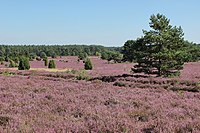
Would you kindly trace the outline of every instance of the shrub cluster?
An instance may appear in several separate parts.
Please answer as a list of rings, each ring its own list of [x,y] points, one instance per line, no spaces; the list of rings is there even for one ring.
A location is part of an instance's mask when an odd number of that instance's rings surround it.
[[[93,67],[90,59],[88,58],[86,58],[84,67],[86,71],[87,70],[92,70]]]
[[[25,57],[21,57],[20,60],[18,68],[18,70],[29,70],[30,69],[29,58]]]
[[[50,68],[56,68],[56,65],[54,60],[50,60],[49,63],[48,68],[52,69]]]

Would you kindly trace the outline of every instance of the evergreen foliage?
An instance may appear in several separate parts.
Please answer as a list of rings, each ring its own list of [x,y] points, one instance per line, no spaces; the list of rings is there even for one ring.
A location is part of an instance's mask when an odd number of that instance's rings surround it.
[[[8,61],[10,62],[9,67],[11,67],[12,68],[17,66],[17,64],[12,60]]]
[[[45,56],[50,57],[56,58],[56,56],[79,56],[80,53],[84,53],[88,55],[89,56],[95,56],[97,52],[101,54],[102,52],[109,51],[119,51],[122,49],[119,47],[105,47],[98,45],[0,45],[0,57],[18,57],[25,56],[30,58],[31,61],[37,57],[41,57],[43,59]]]
[[[53,69],[51,68],[56,68],[56,65],[54,60],[50,60],[49,63],[48,68]]]
[[[135,50],[137,49],[136,41],[132,40],[128,40],[127,43],[126,41],[122,49],[122,52],[124,56],[123,57],[123,61],[127,61],[132,62],[136,60]]]
[[[158,75],[159,76],[166,76],[175,75],[179,73],[179,70],[181,70],[185,61],[185,57],[188,53],[184,50],[186,46],[184,42],[183,33],[183,31],[181,27],[173,27],[169,24],[170,20],[165,17],[164,15],[158,14],[156,15],[152,15],[150,18],[150,22],[149,24],[152,29],[148,31],[143,30],[143,32],[144,36],[136,40],[136,41],[133,46],[134,47],[133,54],[138,64],[134,66],[133,71],[136,72],[143,72],[148,74],[152,74],[153,73]]]
[[[47,57],[45,52],[41,52],[40,54],[40,58],[45,59],[43,58]]]
[[[101,54],[101,59],[111,61],[112,60],[116,63],[120,63],[121,62],[123,58],[123,54],[120,53],[115,51],[106,51]]]
[[[47,66],[48,66],[48,58],[46,57],[42,60],[44,61],[44,65]]]
[[[29,56],[30,60],[33,60],[38,56],[34,53],[30,53]]]
[[[92,70],[93,68],[91,60],[88,58],[86,58],[85,61],[85,65],[84,66],[85,70]]]
[[[87,54],[85,53],[80,53],[78,56],[79,59],[81,60],[85,60],[87,58]]]
[[[56,58],[57,56],[58,55],[54,52],[52,52],[51,56],[52,58]]]
[[[21,57],[19,63],[18,70],[29,70],[30,68],[29,59],[26,57]]]

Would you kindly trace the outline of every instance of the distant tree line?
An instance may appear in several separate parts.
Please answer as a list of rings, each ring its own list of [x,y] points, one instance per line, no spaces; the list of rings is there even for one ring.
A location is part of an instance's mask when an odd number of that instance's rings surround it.
[[[111,54],[119,55],[121,50],[121,47],[106,47],[98,45],[0,45],[0,61],[9,61],[9,59],[14,60],[20,60],[16,58],[18,58],[23,56],[28,57],[29,57],[30,60],[35,59],[41,60],[45,58],[46,57],[50,57],[54,58],[58,56],[78,56],[81,58],[86,58],[86,56],[101,56],[106,54],[113,55]],[[111,58],[107,56],[103,58],[106,59],[111,60]]]
[[[105,60],[112,61],[115,63],[119,63],[122,62],[123,57],[122,53],[120,53],[122,49],[121,47],[106,47],[98,45],[0,45],[0,62],[2,66],[4,63],[4,61],[9,62],[9,67],[18,67],[19,70],[26,70],[30,69],[30,66],[29,61],[36,60],[40,61],[44,61],[44,65],[48,67],[49,68],[56,68],[56,64],[52,60],[48,61],[48,57],[56,58],[58,56],[79,56],[78,61],[82,60],[85,64],[85,69],[87,70],[91,70],[92,68],[92,64],[88,57],[89,56],[96,56],[100,57]]]
[[[100,53],[106,50],[106,48],[102,46],[90,45],[91,46],[85,45],[0,45],[0,56],[11,56],[9,57],[16,56],[27,56],[25,57],[32,56],[41,56],[45,54],[47,56],[77,56],[81,53],[85,53],[90,56],[94,55],[97,53],[95,52],[100,52]]]

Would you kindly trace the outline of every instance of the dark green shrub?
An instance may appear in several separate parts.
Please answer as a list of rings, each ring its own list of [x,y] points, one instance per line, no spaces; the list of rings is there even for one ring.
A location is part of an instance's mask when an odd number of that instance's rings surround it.
[[[29,58],[23,57],[21,57],[18,68],[18,70],[29,70],[30,69]]]
[[[122,62],[123,56],[123,55],[118,52],[112,51],[105,51],[107,52],[103,52],[101,55],[101,59],[111,61],[113,60],[115,63],[119,63]]]
[[[44,65],[47,66],[48,64],[48,58],[46,57],[42,60],[44,60]]]
[[[127,86],[126,85],[126,84],[122,82],[116,82],[112,85],[116,86],[123,87]]]
[[[116,77],[112,76],[104,76],[100,79],[104,82],[115,82],[117,80]]]
[[[104,51],[101,55],[101,59],[106,60],[109,58],[109,55],[105,52]]]
[[[88,58],[86,58],[84,68],[85,66],[85,70],[92,70],[93,67],[90,59]]]
[[[48,68],[56,68],[56,65],[54,60],[50,60],[49,63]]]

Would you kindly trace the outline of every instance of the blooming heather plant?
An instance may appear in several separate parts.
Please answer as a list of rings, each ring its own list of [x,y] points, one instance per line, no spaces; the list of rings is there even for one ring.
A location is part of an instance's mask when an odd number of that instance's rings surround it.
[[[200,132],[200,125],[198,116],[200,115],[200,93],[189,92],[185,91],[181,93],[164,89],[162,87],[152,88],[144,86],[150,84],[143,79],[145,82],[140,78],[129,77],[129,81],[125,81],[133,84],[135,81],[135,87],[123,87],[113,86],[112,83],[85,81],[76,81],[69,79],[55,80],[61,78],[55,76],[49,78],[48,74],[37,75],[37,71],[33,76],[28,70],[29,75],[25,75],[26,71],[22,71],[21,76],[0,76],[1,85],[0,88],[0,105],[1,109],[0,124],[0,132],[35,132],[39,133],[46,132],[123,132],[145,132],[149,131],[154,132],[176,132],[180,131],[195,132]],[[170,84],[169,80],[157,79],[160,81],[155,82],[155,85]],[[136,84],[144,85],[142,89]],[[183,84],[192,85],[192,83],[185,83]],[[152,78],[150,83],[154,83]],[[178,82],[173,81],[175,85]]]
[[[127,74],[122,75],[129,72],[122,69],[123,66],[130,67],[130,64],[108,64],[96,57],[92,57],[93,63],[96,67],[88,73],[95,77],[97,76],[103,79],[101,75],[107,77],[111,78],[110,82],[105,82],[97,78],[97,79],[88,81],[84,80],[76,80],[77,74],[81,65],[75,66],[76,70],[66,72],[30,71],[20,71],[5,69],[0,69],[0,132],[32,132],[41,133],[48,132],[52,133],[63,132],[72,132],[76,133],[83,132],[134,132],[138,133],[157,132],[167,133],[180,132],[187,132],[200,133],[200,123],[199,119],[200,113],[200,92],[187,91],[187,89],[199,86],[200,76],[198,69],[199,62],[186,64],[180,78],[162,78],[139,76]],[[62,60],[68,60],[64,66],[75,63],[74,60],[62,57]],[[104,69],[107,68],[106,73],[100,68],[101,64]],[[197,73],[189,73],[188,71],[192,72],[191,68]],[[181,91],[179,88],[185,88]],[[116,72],[108,76],[112,72]]]

